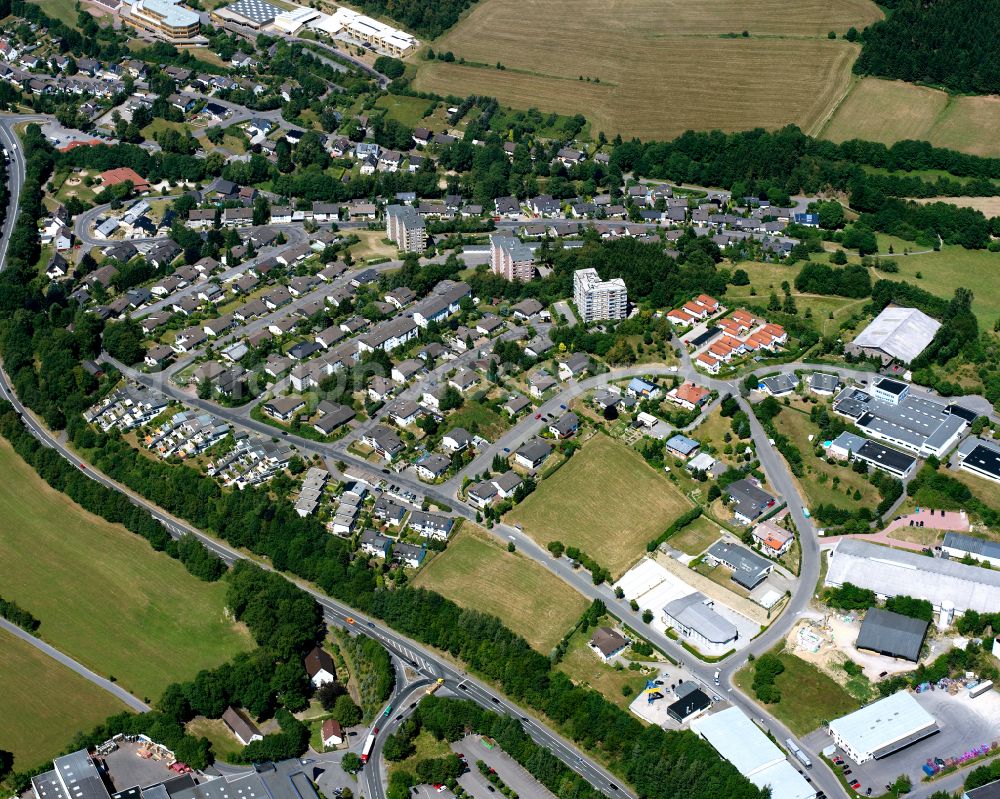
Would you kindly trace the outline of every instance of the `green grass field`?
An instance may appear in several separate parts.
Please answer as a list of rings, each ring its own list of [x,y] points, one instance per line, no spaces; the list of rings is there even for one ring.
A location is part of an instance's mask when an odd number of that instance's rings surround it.
[[[110,715],[128,708],[108,693],[5,630],[0,631],[0,748],[13,752],[16,770],[25,770],[45,762],[63,750],[76,732],[92,728]]]
[[[485,94],[517,108],[534,108],[571,114],[583,111],[594,133],[633,135],[646,139],[669,138],[691,128],[749,129],[795,123],[806,130],[819,126],[848,90],[858,47],[841,39],[827,40],[827,32],[861,28],[881,18],[882,12],[869,0],[846,0],[832,5],[813,0],[804,3],[751,1],[737,4],[716,0],[694,5],[675,0],[637,0],[624,6],[595,0],[542,2],[535,0],[483,0],[432,45],[436,52],[452,51],[459,62],[416,62],[415,89],[446,94]]]
[[[993,132],[1000,123],[1000,98],[985,96],[952,96],[943,91],[904,82],[867,77],[856,81],[822,128],[820,136],[836,142],[857,138],[890,144],[903,139],[925,140],[936,146],[950,148],[978,155],[993,156],[1000,154],[1000,147]]]
[[[375,107],[385,109],[387,118],[392,119],[410,128],[429,126],[429,121],[424,119],[424,113],[433,102],[426,99],[401,95],[384,94],[375,101]]]
[[[4,519],[4,534],[0,538],[0,583],[4,597],[20,603],[42,621],[37,635],[101,675],[112,677],[140,698],[156,698],[168,683],[193,677],[200,669],[214,667],[253,644],[248,633],[225,618],[224,611],[225,584],[205,583],[190,575],[179,562],[152,550],[145,540],[89,514],[62,494],[51,489],[4,442],[0,444],[0,469],[6,477],[0,486],[0,519]]]
[[[486,533],[467,522],[459,534],[449,543],[445,552],[437,556],[417,575],[415,585],[434,590],[463,606],[500,617],[507,626],[522,636],[538,651],[547,654],[577,621],[587,606],[585,598],[542,566],[518,553],[510,553],[488,538]]]
[[[232,757],[242,752],[243,746],[229,730],[221,719],[210,719],[203,717],[197,717],[185,725],[186,732],[197,737],[205,737],[212,743],[212,751],[216,759],[226,762],[232,762]]]
[[[786,669],[775,680],[781,695],[780,702],[767,706],[768,711],[785,724],[797,735],[804,735],[816,729],[825,722],[847,714],[859,708],[859,702],[846,692],[843,687],[813,665],[789,653],[782,652],[778,655]],[[752,697],[751,687],[753,676],[752,663],[737,671],[734,679],[737,685]]]
[[[79,30],[77,22],[76,0],[30,0],[35,4],[39,5],[48,16],[58,19],[73,29]]]
[[[718,525],[706,516],[702,515],[692,523],[686,526],[677,534],[668,539],[667,544],[672,547],[692,556],[698,556],[713,543],[720,538],[723,532]]]
[[[498,437],[510,426],[508,417],[504,414],[498,413],[484,404],[472,401],[466,401],[462,407],[450,415],[447,419],[445,429],[451,429],[455,427],[462,427],[474,435],[479,434],[492,441]]]
[[[569,676],[576,684],[589,686],[623,708],[627,708],[633,699],[646,686],[646,678],[636,671],[631,671],[626,668],[619,670],[601,661],[588,644],[592,632],[585,633],[577,632],[571,637],[566,653],[557,667]],[[630,693],[622,693],[626,688]]]
[[[645,545],[690,507],[690,503],[668,480],[649,467],[637,452],[605,435],[597,434],[551,477],[542,481],[534,493],[508,515],[508,522],[521,524],[525,532],[544,546],[555,539],[567,546],[577,546],[618,577],[645,553]]]

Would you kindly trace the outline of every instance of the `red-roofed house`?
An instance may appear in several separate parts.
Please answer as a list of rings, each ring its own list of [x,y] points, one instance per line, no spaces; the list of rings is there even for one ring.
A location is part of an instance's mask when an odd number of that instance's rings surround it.
[[[701,294],[694,300],[707,308],[710,314],[715,314],[719,309],[719,302],[714,298],[708,295]]]
[[[691,324],[693,321],[693,317],[685,311],[680,309],[670,310],[666,315],[667,319],[673,324],[685,326]]]
[[[696,361],[698,365],[713,375],[719,373],[719,361],[710,355],[703,352],[697,356]],[[683,404],[679,402],[676,404]]]
[[[321,730],[322,743],[325,748],[334,747],[344,742],[344,735],[343,730],[339,722],[335,719],[328,719],[323,722]]]
[[[709,395],[710,392],[706,389],[693,383],[684,383],[670,391],[666,396],[667,399],[689,410],[701,405]],[[716,364],[716,372],[718,368],[718,362],[710,356],[706,356]],[[703,353],[698,358],[699,363],[705,354]]]
[[[128,167],[120,167],[103,172],[100,176],[103,187],[107,187],[117,185],[126,181],[131,181],[133,188],[136,192],[141,193],[149,191],[150,186],[146,179],[137,174],[134,170]]]
[[[683,304],[683,310],[690,315],[700,320],[704,320],[708,317],[709,313],[708,309],[694,300],[693,300]]]

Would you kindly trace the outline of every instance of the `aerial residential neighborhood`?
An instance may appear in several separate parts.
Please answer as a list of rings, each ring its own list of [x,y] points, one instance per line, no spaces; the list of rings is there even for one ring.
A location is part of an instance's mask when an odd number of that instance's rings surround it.
[[[979,4],[849,4],[633,9],[503,0],[299,4],[276,0],[8,0],[0,16],[0,547],[0,789],[18,799],[493,799],[676,799],[996,799],[1000,794],[1000,232],[996,15]]]

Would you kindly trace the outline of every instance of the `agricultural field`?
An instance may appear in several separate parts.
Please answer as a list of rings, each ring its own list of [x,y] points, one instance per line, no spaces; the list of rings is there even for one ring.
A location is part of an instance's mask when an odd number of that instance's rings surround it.
[[[25,770],[45,762],[62,751],[76,732],[92,728],[110,715],[127,709],[125,705],[105,691],[5,630],[0,630],[0,711],[3,748],[13,753],[15,770]]]
[[[795,735],[804,735],[818,728],[823,722],[843,716],[859,708],[859,702],[845,691],[843,687],[814,665],[786,652],[779,652],[778,656],[786,668],[776,679],[776,686],[782,696],[780,702],[766,706],[769,712],[788,726]],[[734,680],[741,689],[752,696],[753,666],[749,664],[735,673]]]
[[[668,139],[690,128],[746,129],[760,126],[773,128],[793,122],[807,130],[818,126],[849,88],[858,47],[841,39],[827,40],[828,30],[843,32],[853,25],[860,29],[883,16],[876,5],[866,0],[844,0],[835,4],[775,2],[685,4],[676,0],[609,4],[595,0],[541,3],[536,0],[490,0],[480,3],[451,30],[432,43],[436,52],[451,51],[466,63],[419,62],[415,88],[445,94],[487,94],[518,108],[532,107],[572,114],[584,109],[593,132]]]
[[[554,540],[579,548],[617,577],[634,564],[645,551],[646,543],[660,533],[675,519],[690,508],[690,504],[670,482],[656,472],[635,451],[607,436],[597,434],[553,475],[541,482],[535,492],[508,514],[507,522],[521,524],[525,532],[543,546]]]
[[[566,652],[559,664],[558,669],[564,672],[578,685],[585,685],[599,692],[611,701],[626,709],[635,697],[646,686],[646,678],[639,672],[625,669],[617,669],[603,662],[588,645],[592,632],[576,632],[570,639]]]
[[[225,584],[203,582],[190,575],[179,562],[151,549],[146,541],[83,510],[64,495],[50,488],[17,456],[5,441],[0,444],[0,469],[6,477],[0,487],[0,518],[5,519],[4,534],[0,539],[0,580],[5,598],[18,602],[42,621],[38,636],[99,674],[113,679],[138,697],[155,699],[170,682],[192,678],[199,670],[219,665],[237,652],[253,647],[249,633],[225,617]]]
[[[913,200],[919,204],[945,203],[961,207],[967,207],[981,212],[988,218],[1000,215],[1000,197],[992,197],[956,196],[952,197],[943,196],[928,198],[918,198]]]
[[[487,533],[466,522],[459,534],[449,543],[445,552],[437,556],[419,573],[414,582],[418,586],[434,590],[464,607],[502,617],[506,625],[522,636],[538,651],[547,654],[577,621],[587,606],[585,598],[543,567],[521,554],[508,552],[487,538]]]
[[[906,139],[926,140],[935,145],[983,156],[1000,155],[1000,145],[993,134],[1000,121],[1000,96],[952,96],[941,90],[918,86],[910,83],[867,77],[856,81],[819,133],[822,137],[837,142],[855,138],[877,141],[889,144]]]

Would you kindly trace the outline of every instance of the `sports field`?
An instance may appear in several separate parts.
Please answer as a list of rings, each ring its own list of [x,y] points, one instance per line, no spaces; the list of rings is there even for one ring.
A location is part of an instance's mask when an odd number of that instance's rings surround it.
[[[193,677],[200,669],[216,666],[253,644],[248,633],[224,618],[225,584],[203,582],[190,575],[179,562],[151,549],[146,541],[83,510],[64,495],[48,487],[4,442],[0,442],[0,519],[5,520],[0,541],[0,584],[3,596],[22,605],[42,621],[38,636],[103,676],[112,677],[138,697],[155,699],[168,683]]]
[[[507,515],[507,522],[521,524],[525,532],[544,546],[555,539],[567,546],[577,546],[607,569],[617,578],[644,554],[646,544],[692,505],[667,479],[656,472],[632,449],[608,436],[599,434],[595,436],[561,468],[552,476],[542,481],[534,493]]]
[[[460,532],[449,544],[445,552],[436,556],[414,581],[417,586],[434,590],[464,607],[496,615],[511,629],[524,637],[532,647],[547,655],[577,621],[587,606],[585,598],[542,566],[521,554],[508,552],[474,525],[466,523]]]
[[[585,114],[593,131],[667,139],[691,128],[745,129],[760,126],[771,128],[794,122],[807,130],[818,125],[846,92],[858,47],[841,39],[827,40],[830,29],[842,33],[852,25],[860,28],[882,17],[876,5],[866,0],[839,0],[835,3],[750,0],[746,3],[637,0],[633,2],[510,0],[483,0],[455,26],[432,44],[436,52],[451,51],[467,64],[418,61],[416,89],[461,95],[488,94],[511,106]]]
[[[837,142],[857,138],[883,142],[887,144],[906,139],[926,140],[937,146],[950,148],[978,155],[993,156],[1000,154],[1000,145],[994,133],[1000,122],[1000,96],[951,96],[942,91],[899,81],[865,78],[856,82],[822,129],[820,136]]]
[[[0,630],[0,747],[14,753],[16,770],[25,770],[49,760],[63,750],[76,732],[89,729],[113,714],[127,709],[119,700],[44,654],[29,644],[4,630]]]

